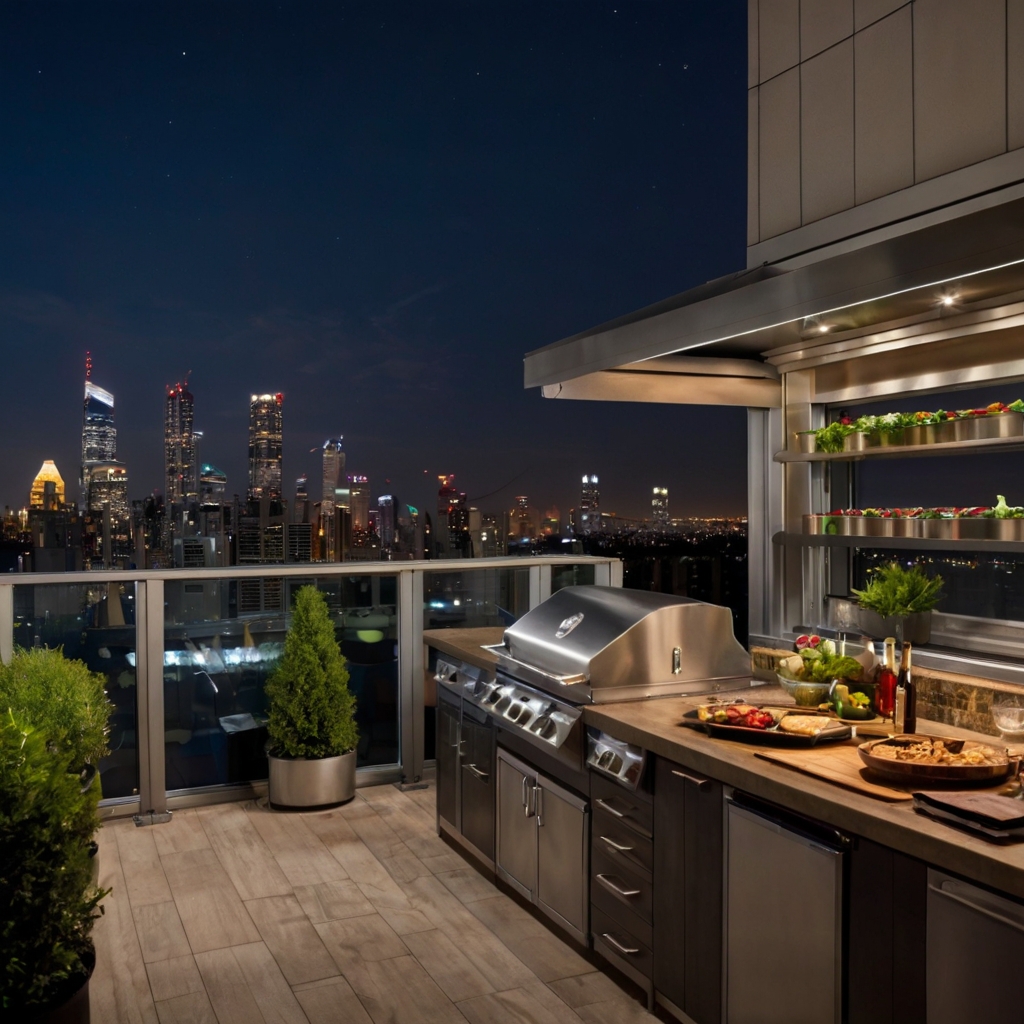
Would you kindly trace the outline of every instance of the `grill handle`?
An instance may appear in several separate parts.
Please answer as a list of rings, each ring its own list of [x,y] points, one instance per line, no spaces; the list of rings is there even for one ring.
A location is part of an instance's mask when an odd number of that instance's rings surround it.
[[[520,666],[532,673],[537,674],[546,679],[559,684],[569,686],[587,683],[587,677],[581,673],[570,675],[560,676],[515,658],[509,653],[507,647],[503,644],[490,646],[482,644],[482,649],[492,652],[501,659],[513,665]]]

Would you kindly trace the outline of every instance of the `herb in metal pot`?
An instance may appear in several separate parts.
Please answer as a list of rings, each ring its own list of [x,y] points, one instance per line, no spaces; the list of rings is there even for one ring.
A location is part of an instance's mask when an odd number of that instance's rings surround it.
[[[939,576],[929,577],[918,564],[906,569],[894,562],[876,569],[864,590],[851,589],[860,606],[876,612],[884,618],[892,616],[903,616],[931,610],[937,605],[942,596],[943,579]]]

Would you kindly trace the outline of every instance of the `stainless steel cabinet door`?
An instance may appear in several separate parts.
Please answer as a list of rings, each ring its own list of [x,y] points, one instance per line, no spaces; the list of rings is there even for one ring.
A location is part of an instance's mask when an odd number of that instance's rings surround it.
[[[493,730],[489,725],[477,723],[464,711],[461,730],[462,754],[460,781],[461,791],[461,831],[465,838],[490,860],[494,855],[494,819]]]
[[[460,709],[442,700],[437,708],[437,806],[439,817],[458,829],[461,824],[457,817],[458,798],[457,793],[459,766],[459,731]]]
[[[500,876],[533,901],[537,886],[537,829],[535,820],[537,779],[536,773],[503,750],[498,750],[498,781],[497,802],[498,808],[496,865]]]
[[[586,802],[544,778],[540,776],[536,798],[536,813],[538,852],[537,903],[585,942],[587,935],[587,881],[589,876],[588,853],[588,812]]]
[[[839,1024],[841,1008],[842,955],[842,854],[819,844],[771,820],[731,803],[727,804],[725,982],[727,1024]]]
[[[927,915],[927,1024],[962,1024],[969,1022],[1024,1022],[1018,966],[1024,956],[1024,906],[931,869],[928,873]]]

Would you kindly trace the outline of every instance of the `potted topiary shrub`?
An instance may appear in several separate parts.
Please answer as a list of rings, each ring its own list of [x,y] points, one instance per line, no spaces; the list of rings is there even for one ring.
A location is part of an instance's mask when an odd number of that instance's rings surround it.
[[[269,793],[271,805],[285,807],[307,807],[337,804],[352,799],[355,791],[356,748],[358,734],[354,717],[355,701],[348,688],[348,670],[336,638],[325,597],[312,585],[297,590],[282,658],[266,685],[269,708],[268,733]]]
[[[94,920],[103,912],[99,902],[108,894],[92,885],[89,846],[98,823],[96,791],[84,791],[72,770],[68,755],[9,710],[0,714],[0,866],[0,1018],[22,1021],[88,1021],[88,984],[96,959],[90,936]]]

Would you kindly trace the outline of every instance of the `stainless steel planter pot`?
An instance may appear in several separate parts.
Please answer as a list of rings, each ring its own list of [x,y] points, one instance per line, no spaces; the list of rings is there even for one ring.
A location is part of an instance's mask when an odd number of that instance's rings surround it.
[[[953,525],[956,520],[941,518],[918,519],[918,536],[931,539],[951,539],[953,535]]]
[[[918,425],[905,428],[904,433],[904,444],[913,446],[934,443],[933,437],[929,437],[929,431],[933,429],[926,425]]]
[[[878,437],[864,432],[855,432],[846,436],[844,440],[844,451],[851,452],[861,451],[878,446]]]
[[[905,429],[901,428],[897,430],[889,432],[880,432],[878,439],[878,444],[883,447],[892,446],[901,446],[905,444]]]
[[[917,530],[918,519],[914,518],[895,517],[890,520],[892,536],[905,538],[921,536]]]
[[[1024,539],[1024,519],[999,519],[993,518],[986,521],[989,525],[989,535],[992,539],[1008,541],[1019,541]]]
[[[825,514],[804,514],[803,519],[803,534],[808,535],[836,535],[839,531],[839,524],[842,517]]]
[[[988,539],[992,534],[992,524],[994,520],[979,516],[974,517],[965,517],[952,520],[952,537],[956,539],[969,540]]]
[[[801,431],[794,433],[797,448],[795,449],[802,453],[810,454],[816,451],[816,431]]]
[[[955,439],[959,441],[1024,436],[1024,413],[1006,412],[955,420]]]
[[[888,537],[893,535],[893,520],[888,518],[869,516],[850,516],[849,521],[849,535],[871,537]]]
[[[334,805],[349,801],[355,796],[356,750],[340,755],[321,759],[281,758],[268,754],[269,776],[269,799],[273,806],[296,808]]]

